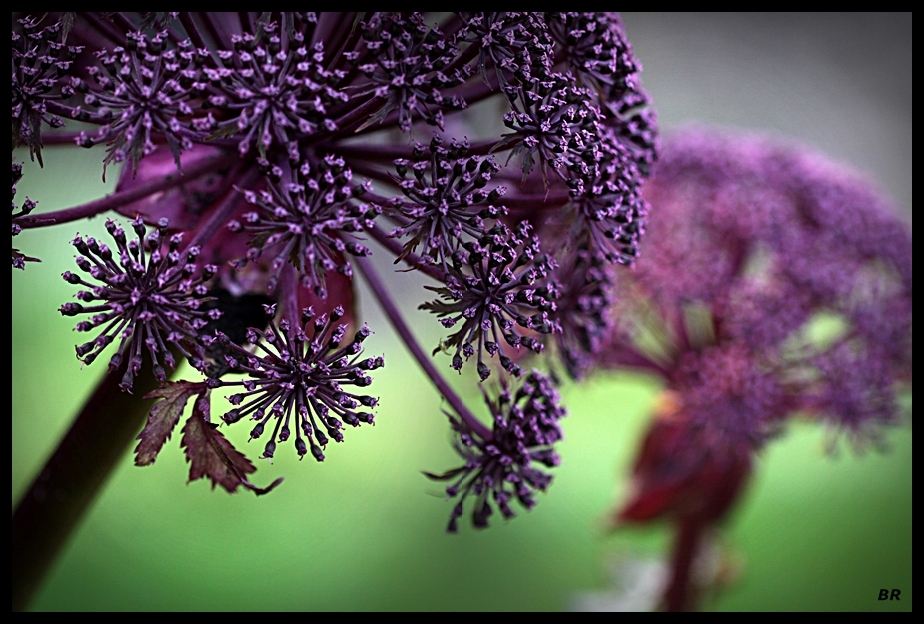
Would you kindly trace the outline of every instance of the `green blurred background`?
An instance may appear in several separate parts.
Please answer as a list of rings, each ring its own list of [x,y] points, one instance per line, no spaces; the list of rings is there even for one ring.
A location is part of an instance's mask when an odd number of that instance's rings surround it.
[[[567,609],[587,604],[587,596],[616,598],[609,570],[617,562],[655,557],[665,551],[668,535],[662,530],[605,532],[607,514],[625,494],[627,470],[659,387],[646,379],[606,373],[562,390],[570,412],[553,485],[533,511],[479,533],[466,524],[458,536],[443,533],[451,506],[420,470],[439,472],[457,465],[438,398],[361,288],[361,313],[377,333],[365,343],[370,354],[386,354],[387,367],[376,372],[372,389],[381,399],[376,426],[347,430],[344,444],[329,448],[325,463],[298,462],[294,452],[280,452],[272,466],[260,459],[257,485],[285,475],[286,481],[269,496],[228,495],[201,481],[189,485],[178,430],[152,467],[136,468],[127,456],[78,530],[33,606],[43,610],[368,610]],[[773,131],[817,146],[834,157],[871,173],[911,215],[911,16],[625,15],[626,25],[666,130],[694,121]],[[749,491],[726,528],[724,542],[739,570],[736,582],[704,606],[724,610],[911,610],[911,404],[908,398],[908,424],[889,433],[887,452],[825,454],[826,432],[801,423],[763,453]],[[44,261],[13,273],[13,425],[12,500],[15,504],[102,373],[101,364],[84,370],[73,354],[73,321],[55,312],[74,292],[58,275],[72,265],[71,237],[102,232],[99,220],[24,233],[15,246]],[[39,200],[39,212],[76,204],[108,192],[100,181],[100,152],[48,148],[45,172],[28,162],[28,154],[14,151],[14,159],[27,162],[17,197]],[[432,318],[414,315],[412,323],[427,346],[441,334]],[[261,449],[246,445],[247,429],[230,428],[229,438],[253,458]],[[453,376],[452,380],[478,409],[472,378]],[[879,588],[901,588],[901,603],[876,601]],[[412,281],[398,299],[422,300],[421,281]]]

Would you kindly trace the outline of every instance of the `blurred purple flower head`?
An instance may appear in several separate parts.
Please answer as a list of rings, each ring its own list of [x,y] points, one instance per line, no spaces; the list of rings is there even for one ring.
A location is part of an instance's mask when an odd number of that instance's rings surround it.
[[[644,254],[633,273],[613,273],[612,327],[596,362],[610,368],[638,368],[659,376],[666,385],[639,450],[632,476],[632,493],[614,515],[614,526],[666,519],[675,531],[669,580],[664,589],[662,607],[671,611],[692,609],[703,589],[695,564],[712,528],[723,520],[740,495],[751,474],[755,453],[795,415],[824,420],[860,447],[880,440],[882,426],[899,421],[897,394],[911,385],[911,230],[868,182],[811,152],[758,137],[688,130],[668,142],[643,192],[653,207]]]
[[[759,448],[787,417],[800,414],[827,421],[859,443],[876,440],[879,425],[897,422],[896,394],[911,377],[912,260],[911,229],[868,182],[811,152],[750,136],[689,131],[671,140],[644,191],[657,216],[650,222],[646,254],[633,273],[614,274],[616,304],[615,325],[598,361],[606,367],[639,367],[662,376],[677,403],[678,413],[706,446],[746,452]]]

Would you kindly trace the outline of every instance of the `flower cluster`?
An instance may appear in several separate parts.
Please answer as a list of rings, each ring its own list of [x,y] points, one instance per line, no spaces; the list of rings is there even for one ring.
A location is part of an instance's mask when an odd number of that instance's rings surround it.
[[[759,448],[783,419],[799,411],[834,424],[859,442],[876,436],[876,425],[896,420],[895,382],[911,378],[911,233],[869,185],[819,157],[759,139],[692,132],[677,139],[646,188],[647,198],[659,206],[662,218],[653,251],[631,276],[613,275],[626,314],[621,314],[602,360],[609,366],[639,366],[664,376],[685,417],[715,445],[747,451]]]
[[[912,267],[911,230],[869,184],[816,155],[759,138],[690,131],[668,144],[644,191],[659,213],[649,229],[650,243],[634,274],[611,274],[615,286],[614,325],[596,362],[610,368],[642,369],[661,378],[666,387],[634,468],[634,494],[616,516],[617,523],[636,523],[664,517],[676,524],[677,538],[664,606],[669,609],[689,609],[697,591],[690,570],[707,528],[720,521],[737,498],[751,471],[753,456],[796,415],[824,421],[860,446],[879,441],[882,426],[899,421],[899,393],[911,387]]]
[[[551,465],[561,409],[551,381],[536,371],[520,381],[525,364],[585,374],[609,327],[609,264],[634,265],[649,209],[639,190],[657,156],[656,124],[638,77],[640,71],[617,15],[610,13],[179,13],[53,13],[21,19],[13,28],[13,138],[41,162],[42,131],[56,143],[105,146],[102,167],[122,165],[115,195],[80,206],[27,218],[35,203],[13,208],[13,232],[116,212],[131,220],[137,239],[130,240],[115,220],[107,222],[115,250],[91,238],[75,238],[78,267],[92,279],[67,271],[64,279],[83,288],[61,313],[91,316],[76,327],[99,334],[76,352],[88,364],[118,341],[109,363],[129,390],[147,361],[162,384],[136,454],[139,465],[151,464],[194,395],[194,413],[183,430],[191,478],[207,477],[233,492],[239,485],[263,493],[245,479],[254,466],[215,430],[207,409],[211,389],[242,384],[221,424],[254,419],[253,439],[273,428],[262,456],[273,457],[276,444],[294,436],[297,453],[322,459],[325,442],[342,439],[341,425],[372,421],[376,399],[347,389],[371,382],[366,372],[382,365],[382,358],[357,359],[367,328],[344,340],[356,323],[353,271],[360,268],[372,283],[372,253],[430,277],[436,302],[421,292],[417,301],[449,332],[432,354],[447,369],[460,370],[474,356],[479,384],[493,375],[505,390],[490,405],[495,420],[493,433],[469,414],[405,329],[401,335],[461,420],[452,418],[466,462],[489,456],[461,487],[466,493],[491,490],[504,516],[512,495],[528,508],[550,478],[529,466],[534,461]],[[166,381],[178,353],[207,375],[207,381]],[[383,309],[395,309],[386,290],[375,290]],[[477,504],[476,526],[487,522],[484,502]],[[268,316],[255,319],[251,304],[268,306]],[[14,267],[31,259],[13,250]],[[80,121],[79,131],[61,126]]]
[[[344,70],[326,70],[323,43],[319,41],[312,46],[305,39],[305,34],[316,21],[316,17],[292,15],[294,22],[285,50],[275,22],[263,24],[262,41],[250,32],[231,35],[232,50],[217,50],[219,61],[216,66],[205,68],[207,103],[225,118],[219,122],[211,113],[197,123],[196,128],[215,132],[220,135],[239,136],[238,151],[245,156],[255,145],[263,157],[272,146],[289,150],[293,160],[298,160],[297,140],[321,131],[333,132],[338,128],[328,111],[349,98],[336,87],[344,75]]]
[[[257,422],[251,433],[251,439],[261,437],[268,422],[275,418],[274,432],[265,446],[263,457],[273,458],[277,440],[284,443],[291,436],[290,419],[295,430],[295,447],[301,459],[309,450],[318,462],[324,460],[322,448],[329,440],[317,423],[322,424],[330,438],[342,443],[342,421],[355,427],[362,422],[373,423],[373,413],[354,411],[361,405],[372,408],[378,403],[376,397],[353,394],[343,389],[342,384],[366,388],[372,381],[367,372],[384,366],[383,357],[359,359],[363,342],[372,332],[366,327],[361,328],[346,346],[341,346],[347,329],[346,325],[336,323],[344,317],[344,308],[336,307],[329,316],[323,314],[315,318],[313,308],[302,310],[301,327],[291,327],[287,319],[275,324],[275,305],[266,305],[269,327],[268,331],[248,330],[247,341],[258,349],[254,353],[234,343],[222,332],[216,338],[226,348],[224,358],[231,372],[247,374],[251,378],[241,382],[217,382],[222,387],[240,385],[247,391],[229,396],[229,401],[236,406],[221,417],[228,425],[249,416]],[[306,332],[309,326],[313,329],[310,339]]]
[[[12,182],[11,203],[12,225],[12,236],[18,235],[22,230],[25,219],[37,206],[37,202],[33,201],[27,197],[23,202],[21,206],[17,206],[15,199],[16,193],[16,184],[22,179],[22,163],[12,163]],[[25,261],[39,261],[35,258],[32,258],[22,254],[18,249],[12,248],[12,265],[14,268],[25,269]]]
[[[64,45],[66,26],[61,22],[51,22],[42,28],[41,20],[29,17],[18,20],[21,30],[12,32],[12,92],[11,96],[12,128],[14,143],[28,145],[31,156],[41,162],[41,128],[43,123],[52,128],[61,128],[65,123],[59,114],[55,114],[55,104],[74,95],[73,86],[64,80],[76,56],[83,51],[81,47]]]
[[[350,264],[342,257],[344,252],[354,256],[365,256],[370,253],[368,248],[344,234],[358,232],[370,226],[382,209],[374,204],[358,203],[352,201],[366,193],[367,186],[351,184],[352,174],[341,158],[329,155],[315,163],[304,161],[292,173],[292,182],[282,183],[277,172],[271,171],[268,189],[259,191],[245,190],[244,196],[248,203],[256,206],[259,210],[245,213],[241,221],[233,220],[227,224],[232,232],[245,231],[254,236],[248,254],[251,259],[258,259],[266,249],[275,255],[267,288],[274,291],[281,272],[290,261],[298,269],[303,286],[312,288],[320,299],[326,299],[325,274],[334,271],[351,276]]]
[[[438,27],[428,27],[420,14],[401,15],[392,13],[372,15],[362,26],[365,49],[352,52],[347,56],[368,80],[357,85],[359,95],[373,95],[386,103],[359,128],[382,121],[392,110],[397,112],[399,126],[404,133],[411,130],[415,114],[431,125],[443,127],[443,111],[466,108],[466,101],[458,95],[444,95],[444,91],[463,83],[469,72],[467,66],[456,63],[459,53],[456,38],[445,36]]]
[[[466,141],[445,146],[439,136],[435,136],[426,149],[420,144],[415,145],[411,161],[400,159],[395,161],[397,174],[401,177],[398,183],[409,202],[399,199],[392,210],[407,220],[407,224],[395,229],[391,235],[396,238],[410,237],[404,248],[404,255],[414,251],[422,244],[427,258],[437,260],[445,267],[447,259],[458,250],[465,237],[479,237],[485,230],[484,219],[496,219],[507,214],[504,207],[492,205],[505,193],[505,187],[498,187],[486,192],[485,186],[500,169],[492,158],[466,157],[470,147]],[[486,204],[478,213],[473,213],[469,207]],[[413,172],[414,179],[408,178],[409,170]]]
[[[555,272],[555,282],[561,286],[556,308],[550,314],[551,323],[562,329],[555,335],[564,365],[569,375],[575,379],[582,379],[594,365],[594,354],[599,353],[607,336],[607,321],[608,309],[612,302],[611,289],[612,285],[604,256],[590,252],[585,248],[578,248]]]
[[[557,285],[548,279],[556,264],[550,257],[540,254],[538,242],[530,237],[530,227],[522,221],[514,233],[502,224],[498,224],[478,241],[465,243],[464,249],[454,254],[452,267],[448,272],[445,288],[434,289],[443,300],[422,304],[421,309],[431,310],[439,316],[444,327],[452,328],[461,322],[461,327],[446,340],[445,347],[455,348],[451,367],[461,371],[464,360],[478,353],[477,369],[482,382],[490,375],[490,369],[483,361],[482,354],[497,355],[504,370],[517,377],[522,369],[502,351],[504,344],[516,349],[522,346],[536,353],[542,353],[543,345],[538,339],[520,332],[517,327],[541,334],[547,334],[560,329],[548,315],[556,309]]]
[[[549,468],[559,464],[559,458],[551,446],[563,437],[558,421],[566,415],[552,381],[534,369],[514,393],[504,384],[495,400],[484,394],[485,402],[494,421],[491,439],[485,439],[469,428],[463,419],[450,416],[457,437],[456,448],[466,461],[464,465],[440,475],[427,474],[431,479],[454,481],[446,489],[447,496],[460,499],[451,513],[448,532],[458,531],[457,520],[464,512],[464,501],[470,495],[476,497],[472,515],[473,526],[485,529],[493,512],[491,498],[506,520],[516,515],[508,503],[514,498],[527,510],[533,508],[536,502],[533,495],[536,490],[545,491],[553,477],[534,466],[534,462]]]
[[[65,316],[92,314],[91,320],[78,322],[75,331],[89,332],[102,328],[95,339],[76,347],[77,356],[88,365],[117,337],[121,338],[117,351],[109,360],[110,371],[119,369],[124,360],[128,362],[121,386],[130,391],[135,376],[140,372],[146,351],[153,363],[154,374],[159,381],[167,380],[161,361],[173,370],[177,365],[170,348],[176,349],[195,367],[201,369],[205,364],[200,334],[210,318],[218,318],[220,310],[203,306],[208,290],[206,284],[219,269],[213,265],[206,265],[200,273],[195,263],[200,248],[193,246],[181,253],[182,234],[167,235],[168,221],[163,219],[156,229],[146,236],[147,228],[139,217],[131,223],[137,238],[129,241],[124,230],[111,219],[106,222],[107,231],[116,243],[116,252],[91,237],[75,238],[72,243],[80,255],[75,257],[78,267],[99,283],[88,282],[78,274],[67,271],[61,276],[69,283],[87,288],[75,294],[82,303],[65,303],[59,310]]]
[[[109,50],[99,50],[96,54],[100,64],[88,67],[87,72],[95,86],[92,90],[85,84],[78,83],[78,91],[85,92],[84,103],[96,111],[101,120],[108,120],[93,138],[84,133],[78,140],[81,146],[88,147],[105,142],[110,146],[104,164],[129,160],[135,169],[143,156],[152,154],[157,149],[151,133],[162,135],[178,164],[180,151],[193,147],[189,125],[180,121],[190,119],[193,113],[189,101],[197,95],[197,66],[202,64],[205,55],[192,50],[189,42],[183,41],[176,49],[168,48],[167,35],[166,30],[149,37],[143,32],[126,32],[125,46]]]

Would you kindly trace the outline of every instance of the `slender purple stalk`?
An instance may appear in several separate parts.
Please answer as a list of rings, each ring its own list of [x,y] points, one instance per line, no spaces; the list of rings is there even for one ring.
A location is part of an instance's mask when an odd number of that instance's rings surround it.
[[[67,209],[45,213],[19,221],[22,228],[26,229],[64,223],[92,217],[110,211],[148,196],[188,183],[205,174],[219,170],[233,163],[237,159],[224,155],[218,155],[201,161],[176,174],[162,178],[155,178],[137,185],[129,190],[114,193],[106,197]]]
[[[357,258],[357,265],[392,324],[418,363],[439,391],[469,428],[476,433],[486,442],[492,440],[493,436],[492,432],[473,415],[454,391],[437,371],[431,360],[419,345],[386,288],[378,276],[371,262],[365,258]]]
[[[226,225],[232,214],[242,200],[235,190],[229,190],[220,204],[214,208],[212,213],[207,217],[205,222],[199,227],[189,244],[190,247],[204,244],[213,238],[220,229]],[[256,171],[249,171],[241,181],[245,188],[255,183],[258,177]]]

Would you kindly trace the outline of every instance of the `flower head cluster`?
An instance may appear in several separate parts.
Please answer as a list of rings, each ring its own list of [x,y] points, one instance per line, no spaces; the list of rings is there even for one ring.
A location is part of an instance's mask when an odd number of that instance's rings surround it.
[[[484,394],[485,401],[493,418],[492,439],[485,440],[469,429],[463,420],[450,417],[458,439],[456,445],[458,451],[466,461],[464,465],[440,475],[427,474],[431,479],[453,481],[446,489],[447,496],[459,499],[451,514],[448,531],[457,532],[457,520],[464,512],[464,500],[470,496],[476,497],[471,520],[476,528],[486,528],[493,511],[491,499],[506,520],[516,515],[509,504],[514,497],[527,510],[532,509],[536,502],[533,493],[546,490],[553,478],[533,464],[555,467],[560,459],[551,447],[563,437],[558,421],[566,415],[552,381],[534,369],[514,393],[505,384],[495,400]]]
[[[92,314],[90,320],[79,322],[74,330],[81,332],[100,331],[94,340],[76,347],[78,357],[89,365],[114,339],[119,338],[119,347],[108,363],[110,370],[118,369],[125,361],[128,365],[121,384],[124,389],[131,388],[147,354],[152,363],[155,376],[161,381],[167,379],[163,364],[172,369],[177,367],[172,350],[177,350],[197,368],[204,367],[203,352],[198,336],[208,321],[221,313],[217,309],[207,310],[203,305],[209,288],[205,284],[219,269],[207,264],[201,272],[194,262],[199,250],[195,246],[181,252],[182,234],[168,235],[168,223],[164,220],[150,234],[140,218],[131,223],[137,238],[128,240],[126,233],[115,221],[107,220],[106,229],[117,245],[115,251],[91,237],[75,238],[72,243],[80,255],[76,256],[77,266],[98,283],[88,282],[79,274],[66,271],[62,276],[68,283],[86,287],[75,295],[83,303],[65,303],[59,310],[65,316]]]
[[[554,274],[556,283],[559,284],[560,292],[555,310],[550,315],[553,323],[562,329],[554,334],[566,370],[573,379],[581,379],[594,366],[594,354],[598,353],[605,342],[609,326],[608,309],[612,302],[610,277],[605,259],[602,255],[589,253],[586,249],[577,249],[571,258],[565,259]]]
[[[315,162],[305,161],[297,168],[293,169],[291,182],[282,183],[279,173],[272,172],[268,190],[256,191],[244,190],[247,203],[257,206],[258,210],[245,213],[240,221],[234,220],[228,224],[230,231],[245,231],[254,236],[247,256],[256,260],[266,251],[274,256],[267,290],[274,291],[280,273],[290,262],[298,269],[303,285],[314,289],[320,298],[326,299],[325,274],[334,270],[350,277],[352,269],[342,255],[367,256],[369,249],[356,241],[349,234],[361,231],[370,225],[381,210],[377,205],[354,201],[366,192],[367,186],[352,184],[352,173],[341,158],[329,155]]]
[[[406,132],[410,131],[415,115],[434,126],[443,127],[443,109],[465,109],[466,103],[462,97],[444,94],[446,90],[461,84],[468,76],[468,67],[454,62],[460,54],[454,37],[447,37],[436,27],[428,27],[420,14],[378,13],[362,25],[362,37],[364,44],[361,48],[348,54],[347,58],[367,77],[368,83],[357,85],[360,96],[371,95],[385,101],[385,105],[360,127],[368,126],[384,119],[391,111],[396,111],[400,128]]]
[[[224,119],[218,119],[210,113],[198,122],[197,127],[224,135],[240,135],[238,146],[240,154],[247,154],[255,145],[263,157],[272,146],[289,151],[290,159],[298,160],[298,138],[322,132],[334,132],[338,127],[330,113],[349,98],[337,88],[345,74],[344,70],[327,70],[323,42],[313,44],[304,37],[317,21],[313,14],[303,17],[292,15],[294,23],[289,34],[279,33],[275,22],[263,23],[261,39],[251,32],[231,35],[232,50],[219,50],[217,66],[204,68],[205,89],[208,94],[207,103]]]
[[[638,366],[663,376],[680,415],[702,441],[701,445],[744,453],[760,447],[786,417],[799,412],[830,422],[860,442],[876,435],[876,426],[897,419],[896,391],[911,376],[911,232],[867,183],[814,155],[759,139],[692,132],[675,139],[645,190],[660,217],[652,223],[653,252],[632,276],[615,276],[623,312],[601,359],[611,366]]]
[[[12,92],[11,97],[13,144],[27,144],[32,157],[42,163],[41,148],[41,126],[43,122],[56,129],[64,125],[62,118],[54,112],[54,104],[73,95],[74,88],[63,79],[71,68],[75,57],[82,51],[81,47],[64,45],[64,25],[60,22],[51,22],[41,27],[41,20],[29,17],[18,20],[22,32],[12,32]]]
[[[493,205],[507,190],[502,186],[486,191],[486,185],[500,169],[492,157],[482,158],[467,155],[469,148],[467,141],[460,144],[454,141],[447,147],[439,137],[435,136],[426,149],[420,144],[415,145],[411,160],[403,159],[396,160],[396,170],[401,179],[397,182],[408,201],[396,201],[395,212],[406,219],[407,223],[391,232],[392,237],[410,237],[404,248],[404,254],[412,252],[422,243],[427,257],[434,257],[445,266],[448,256],[457,251],[465,236],[478,237],[485,231],[485,219],[496,219],[506,214],[505,207]],[[478,213],[473,213],[469,207],[486,204]],[[413,173],[413,178],[408,177],[409,171]]]
[[[605,124],[635,152],[640,166],[649,167],[655,160],[657,135],[653,112],[646,108],[649,98],[642,89],[638,77],[641,68],[625,35],[621,21],[616,13],[567,12],[549,14],[549,28],[552,38],[563,47],[568,65],[585,85],[604,94],[603,100],[611,115]]]
[[[464,40],[474,44],[470,49],[478,51],[478,66],[485,82],[490,84],[487,71],[492,64],[498,82],[502,87],[511,83],[507,76],[513,76],[517,81],[535,74],[543,75],[554,63],[555,51],[549,31],[550,25],[543,17],[535,13],[523,12],[497,12],[461,14],[466,26]]]
[[[433,354],[458,371],[472,357],[481,383],[493,374],[505,388],[550,345],[573,377],[583,374],[605,336],[610,264],[634,265],[649,213],[639,189],[656,157],[656,129],[637,75],[640,71],[616,14],[519,12],[123,13],[48,14],[13,25],[13,139],[38,154],[43,127],[53,130],[55,143],[106,144],[103,166],[123,164],[114,195],[49,215],[27,216],[31,203],[13,209],[13,230],[71,222],[113,211],[132,219],[139,239],[130,241],[116,224],[109,225],[118,249],[78,237],[78,265],[98,283],[68,272],[65,279],[84,288],[62,313],[91,315],[77,329],[99,333],[77,355],[90,362],[119,339],[112,366],[127,365],[126,389],[148,358],[161,382],[138,455],[141,464],[151,463],[191,398],[197,396],[184,439],[192,479],[207,476],[232,492],[254,468],[211,424],[207,410],[211,389],[224,386],[231,371],[250,375],[224,422],[255,417],[254,438],[274,428],[263,456],[271,458],[276,444],[294,436],[298,452],[320,458],[327,439],[340,440],[340,425],[372,419],[356,405],[374,406],[375,399],[345,389],[364,385],[382,359],[357,360],[364,329],[345,347],[344,331],[356,321],[354,270],[370,273],[372,251],[429,277],[438,300],[417,299],[450,332]],[[516,445],[518,415],[496,424],[497,447],[518,463],[516,496],[528,507],[528,492],[545,486]],[[515,412],[554,394],[550,382],[533,374],[521,394],[492,403],[495,414]],[[250,326],[244,301],[275,304],[285,318],[251,330],[249,345],[220,328]],[[434,383],[489,452],[493,434],[466,415],[435,367],[427,369]],[[207,372],[209,382],[165,381],[177,350]],[[528,438],[525,447],[549,447],[558,437]],[[394,308],[386,287],[374,291],[384,310]],[[398,330],[420,361],[425,359],[409,331]],[[297,323],[294,316],[301,309],[316,309],[316,318]],[[97,127],[93,130],[60,129],[68,120]],[[511,490],[496,489],[503,512]],[[14,267],[29,259],[13,250]],[[216,267],[196,268],[197,256]],[[65,47],[68,36],[84,47]]]
[[[372,381],[367,372],[384,366],[383,357],[360,359],[362,343],[372,332],[365,326],[356,332],[352,340],[343,345],[347,327],[338,323],[344,316],[344,309],[338,306],[328,315],[315,316],[311,307],[302,311],[300,324],[295,325],[284,319],[277,324],[273,319],[276,305],[268,305],[265,312],[270,319],[268,330],[249,329],[247,341],[257,349],[253,352],[231,342],[226,335],[220,333],[217,339],[226,351],[225,360],[231,372],[247,374],[250,378],[240,382],[219,381],[220,387],[243,386],[244,392],[231,395],[228,399],[235,407],[222,416],[223,422],[231,424],[248,417],[257,422],[251,432],[251,439],[260,438],[272,420],[272,433],[264,449],[263,457],[272,458],[278,442],[286,442],[295,429],[295,447],[301,459],[310,450],[317,461],[324,461],[323,448],[331,438],[338,442],[343,440],[342,428],[344,422],[354,427],[373,422],[373,414],[356,409],[376,407],[378,400],[373,396],[352,393],[344,386],[367,387]]]
[[[666,519],[676,531],[670,578],[664,590],[663,607],[670,610],[690,609],[702,587],[693,566],[712,527],[724,519],[749,479],[756,452],[796,414],[827,422],[860,445],[878,439],[883,425],[898,421],[898,394],[911,379],[911,231],[869,184],[814,154],[759,138],[692,131],[675,138],[665,149],[644,191],[656,212],[648,233],[650,244],[632,275],[613,275],[616,300],[612,330],[596,361],[610,367],[643,369],[662,378],[665,387],[639,451],[632,477],[632,494],[614,516],[616,525]]]
[[[529,226],[523,221],[515,233],[500,223],[476,242],[468,242],[454,257],[445,288],[434,289],[443,300],[425,303],[420,307],[438,314],[444,327],[452,328],[461,323],[460,328],[446,340],[446,348],[455,348],[451,367],[461,371],[464,359],[478,353],[478,374],[484,381],[491,373],[481,357],[485,351],[491,356],[497,355],[504,370],[516,376],[520,375],[520,367],[501,351],[504,344],[517,350],[522,346],[537,353],[542,353],[543,344],[534,334],[548,334],[561,329],[548,315],[555,310],[558,287],[550,278],[555,265],[554,260],[540,253],[537,241],[531,239]]]
[[[156,148],[152,133],[162,135],[178,163],[181,150],[191,148],[194,135],[189,123],[193,114],[189,101],[198,95],[198,70],[207,56],[204,52],[194,50],[188,41],[181,41],[175,49],[170,45],[166,30],[149,37],[143,33],[126,33],[125,46],[96,52],[99,65],[90,66],[87,71],[96,88],[91,90],[86,84],[79,84],[79,90],[86,92],[84,103],[95,110],[100,120],[108,120],[94,137],[82,134],[78,143],[86,148],[105,142],[110,146],[104,164],[129,160],[136,169],[141,158],[154,152]]]
[[[18,235],[22,230],[22,224],[27,216],[35,209],[37,202],[33,201],[27,197],[23,202],[21,206],[17,206],[15,201],[16,191],[16,185],[22,177],[22,163],[12,163],[12,190],[11,194],[12,236]],[[14,268],[25,269],[25,261],[38,261],[37,259],[26,256],[17,249],[12,248],[12,265]]]
[[[509,86],[504,90],[512,109],[504,115],[504,124],[513,131],[504,135],[497,147],[512,147],[512,156],[522,153],[522,170],[524,179],[531,172],[538,158],[541,174],[545,182],[546,171],[551,170],[564,178],[568,170],[580,176],[593,172],[594,165],[590,155],[599,127],[599,110],[594,106],[591,92],[575,84],[570,76],[554,73],[545,77],[532,79],[517,86]]]
[[[616,263],[631,266],[639,255],[639,243],[645,231],[649,207],[636,183],[640,176],[629,150],[610,133],[606,133],[598,144],[597,166],[592,174],[582,178],[574,178],[568,181],[571,201],[568,207],[574,211],[570,239],[573,245],[580,245],[602,256],[609,263]]]

